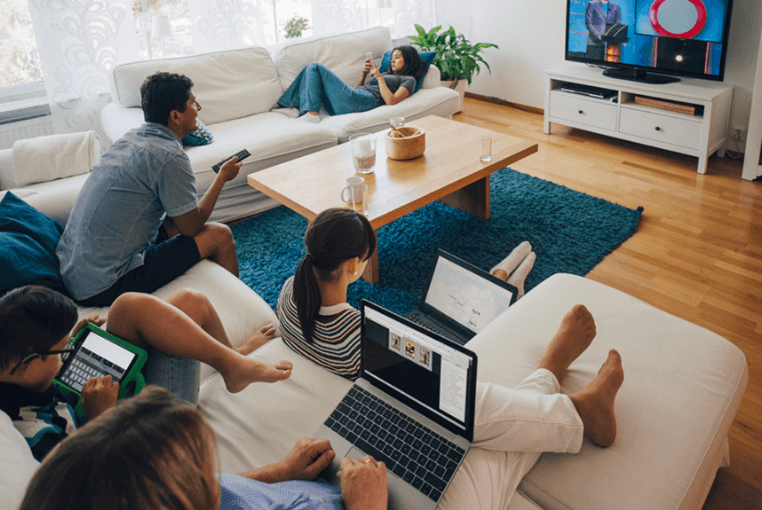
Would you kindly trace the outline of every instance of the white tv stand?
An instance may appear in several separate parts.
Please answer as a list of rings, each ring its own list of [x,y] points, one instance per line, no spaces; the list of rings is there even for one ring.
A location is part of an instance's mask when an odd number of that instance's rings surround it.
[[[681,82],[666,84],[648,84],[603,76],[602,69],[587,66],[583,64],[568,64],[547,71],[544,118],[544,133],[549,135],[551,122],[693,156],[698,157],[698,173],[706,174],[708,157],[716,151],[719,157],[724,157],[733,88],[722,83],[684,78]],[[702,114],[692,115],[636,104],[633,99],[637,96],[689,104],[703,110]],[[587,85],[615,91],[616,95],[609,99],[600,99],[562,91],[561,87],[565,82]]]

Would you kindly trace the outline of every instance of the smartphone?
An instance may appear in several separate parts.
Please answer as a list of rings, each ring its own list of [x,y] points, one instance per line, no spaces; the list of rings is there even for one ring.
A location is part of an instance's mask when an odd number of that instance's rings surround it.
[[[373,60],[373,56],[372,52],[367,52],[366,55],[366,60]]]

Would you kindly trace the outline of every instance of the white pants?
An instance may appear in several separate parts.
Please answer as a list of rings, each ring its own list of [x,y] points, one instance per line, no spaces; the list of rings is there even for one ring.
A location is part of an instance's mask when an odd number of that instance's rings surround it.
[[[546,369],[538,369],[524,380],[515,390],[487,383],[479,383],[477,387],[474,443],[439,505],[441,509],[502,510],[507,508],[520,482],[544,452],[567,453],[579,453],[583,438],[583,423],[569,397],[560,393],[560,386],[554,375]]]

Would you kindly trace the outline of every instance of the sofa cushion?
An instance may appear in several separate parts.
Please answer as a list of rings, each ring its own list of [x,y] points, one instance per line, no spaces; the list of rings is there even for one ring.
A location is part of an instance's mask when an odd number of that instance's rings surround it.
[[[479,355],[479,379],[514,386],[533,371],[566,312],[577,303],[585,304],[595,318],[597,335],[592,344],[573,364],[561,384],[563,393],[579,392],[593,379],[610,349],[616,349],[621,353],[625,377],[616,402],[618,434],[612,448],[600,449],[586,440],[579,455],[545,454],[523,480],[519,489],[547,510],[659,509],[680,510],[699,508],[708,492],[717,469],[725,459],[727,436],[745,389],[749,374],[744,355],[738,348],[717,334],[666,313],[622,292],[591,280],[571,275],[554,275],[535,288],[475,337],[468,345]]]
[[[62,231],[61,227],[53,220],[9,192],[0,200],[0,268],[0,296],[11,289],[30,284],[43,285],[58,290],[65,290],[60,276],[58,261],[55,254],[55,250]]]
[[[272,54],[284,91],[294,81],[301,71],[311,63],[316,62],[322,63],[334,72],[346,83],[352,86],[356,85],[362,73],[363,64],[367,52],[372,52],[374,57],[378,58],[392,48],[392,41],[388,27],[375,27],[365,30],[346,34],[307,38],[301,38],[285,42],[273,48]]]
[[[197,119],[197,123],[198,129],[186,135],[182,139],[182,144],[185,146],[198,146],[207,145],[213,142],[213,137],[206,126],[202,121]]]
[[[426,72],[416,83],[415,92],[419,91],[424,82],[429,69],[433,60],[436,56],[438,52],[432,51],[427,52],[419,52],[420,58],[424,61],[426,68]],[[382,73],[385,72],[390,68],[391,62],[392,50],[385,52],[378,70]]]
[[[120,106],[127,107],[139,107],[141,103],[140,98],[140,86],[147,77],[159,71],[184,74],[194,81],[193,91],[202,107],[205,122],[209,125],[224,121],[248,116],[270,110],[283,93],[276,69],[267,50],[259,46],[240,49],[171,59],[144,61],[120,65],[113,71],[113,83],[112,100]]]
[[[437,86],[430,88],[424,87],[412,96],[394,105],[383,105],[366,112],[332,116],[324,116],[321,112],[321,121],[319,125],[332,130],[338,137],[340,143],[345,143],[350,135],[362,131],[376,132],[389,128],[389,118],[394,117],[405,117],[408,121],[432,115],[436,115],[446,118],[451,118],[453,113],[457,111],[457,106],[459,99],[458,93],[446,87]],[[382,146],[378,150],[385,150]]]
[[[27,485],[34,474],[39,464],[33,457],[31,450],[23,436],[16,428],[8,415],[0,411],[0,444],[2,448],[0,455],[0,500],[3,504],[3,508],[12,509],[17,509],[23,498]]]

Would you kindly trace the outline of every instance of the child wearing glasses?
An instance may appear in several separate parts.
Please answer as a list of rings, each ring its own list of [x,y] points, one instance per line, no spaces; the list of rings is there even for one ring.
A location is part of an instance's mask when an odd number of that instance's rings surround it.
[[[0,298],[0,409],[8,415],[27,441],[35,458],[39,461],[79,426],[72,409],[52,383],[72,346],[70,339],[89,321],[102,326],[106,320],[94,315],[77,323],[77,308],[71,299],[46,287],[26,286],[9,292]],[[107,328],[109,332],[131,343],[149,348],[149,364],[154,350],[171,357],[189,358],[206,363],[220,372],[230,393],[240,392],[252,382],[276,382],[290,377],[292,364],[287,361],[271,364],[245,356],[273,338],[276,330],[270,325],[257,330],[239,349],[233,349],[215,310],[206,297],[194,291],[182,290],[172,295],[166,302],[148,294],[128,293],[119,297],[110,308]],[[81,394],[83,406],[87,420],[91,420],[115,405],[119,385],[107,377],[92,379],[84,384]],[[192,383],[196,396],[198,383],[194,376]]]

